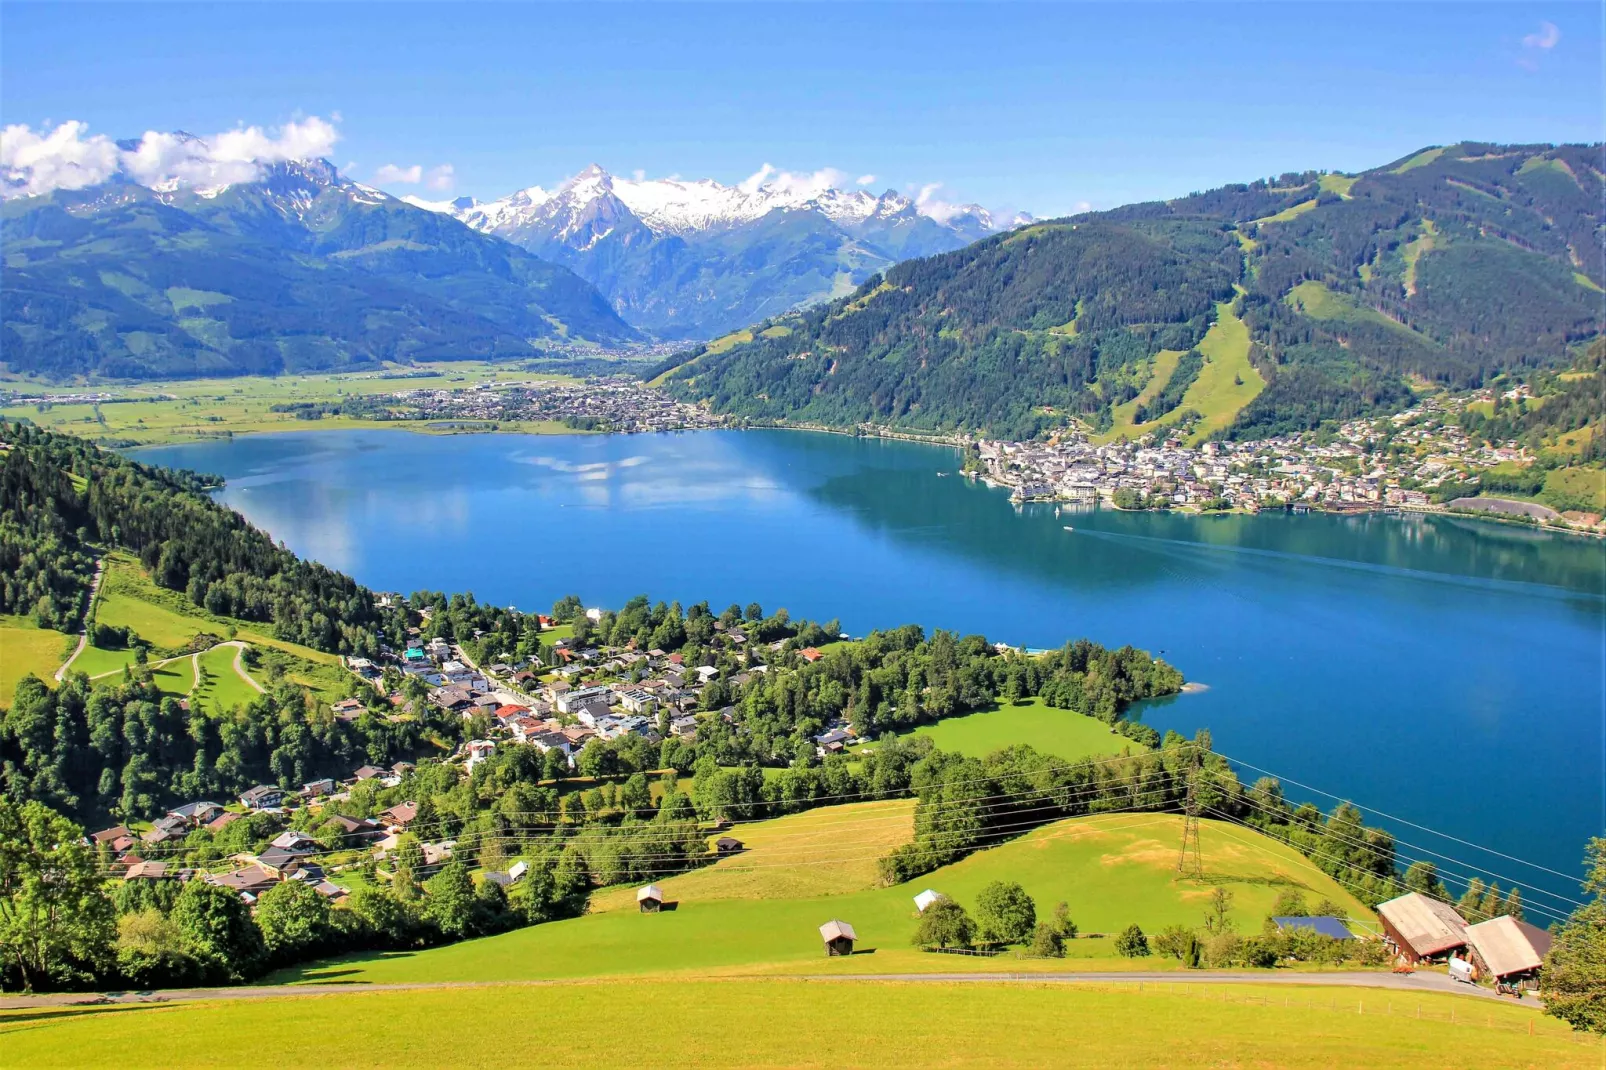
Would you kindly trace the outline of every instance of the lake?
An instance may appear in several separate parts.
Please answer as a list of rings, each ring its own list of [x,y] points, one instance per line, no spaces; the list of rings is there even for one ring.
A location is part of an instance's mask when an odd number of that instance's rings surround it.
[[[1011,506],[1006,494],[960,478],[954,451],[919,444],[800,432],[731,431],[633,436],[420,435],[400,430],[271,434],[133,451],[140,460],[218,473],[229,480],[220,498],[293,548],[381,590],[470,590],[482,599],[541,612],[566,592],[611,607],[640,592],[664,600],[786,607],[794,617],[839,618],[851,634],[914,621],[1040,649],[1084,635],[1110,645],[1130,643],[1160,654],[1209,690],[1148,705],[1140,717],[1160,730],[1209,728],[1221,753],[1426,828],[1394,822],[1402,858],[1429,857],[1446,873],[1475,872],[1523,882],[1531,919],[1547,924],[1545,891],[1572,896],[1586,837],[1601,834],[1606,806],[1603,662],[1606,646],[1606,549],[1596,540],[1442,516],[1196,516]],[[1488,854],[1438,832],[1512,856]],[[1289,786],[1291,796],[1333,801]]]

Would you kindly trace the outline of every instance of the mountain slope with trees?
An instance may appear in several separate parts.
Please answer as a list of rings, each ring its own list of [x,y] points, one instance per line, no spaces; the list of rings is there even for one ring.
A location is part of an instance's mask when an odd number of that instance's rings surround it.
[[[463,225],[344,179],[324,160],[267,166],[261,180],[203,192],[187,187],[164,193],[125,181],[7,201],[2,212],[5,267],[0,292],[0,358],[10,370],[56,377],[88,374],[125,378],[274,373],[372,366],[384,361],[491,359],[538,355],[539,346],[574,339],[609,342],[637,337],[593,287],[568,270]]]
[[[743,416],[848,425],[862,423],[1028,437],[1078,419],[1100,429],[1110,427],[1110,409],[1138,395],[1160,350],[1189,350],[1217,317],[1216,301],[1249,326],[1251,363],[1267,385],[1236,412],[1224,435],[1254,438],[1404,405],[1416,383],[1471,387],[1504,370],[1564,366],[1603,328],[1600,146],[1502,146],[1466,143],[1424,153],[1353,177],[1308,172],[1031,226],[951,253],[897,265],[836,302],[766,323],[750,341],[682,353],[656,370],[674,394]],[[1180,408],[1164,419],[1182,423],[1192,415]]]

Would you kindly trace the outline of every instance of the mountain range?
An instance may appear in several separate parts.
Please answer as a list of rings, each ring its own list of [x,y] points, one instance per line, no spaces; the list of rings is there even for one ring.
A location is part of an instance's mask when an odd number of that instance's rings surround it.
[[[982,207],[917,201],[890,189],[878,195],[787,175],[730,186],[709,180],[619,178],[594,164],[551,190],[533,186],[487,204],[468,199],[437,202],[409,198],[409,203],[455,217],[478,231],[497,236],[572,270],[598,287],[625,321],[664,340],[705,340],[766,317],[788,312],[852,290],[872,275],[900,261],[959,248],[1006,227],[1029,221],[1024,215],[1000,224]]]
[[[371,366],[383,361],[537,356],[545,345],[582,340],[612,344],[640,339],[595,288],[570,271],[506,242],[343,177],[325,160],[265,163],[254,180],[211,188],[171,183],[151,189],[120,175],[93,186],[7,200],[0,212],[5,254],[0,301],[0,358],[9,369],[59,377],[84,374],[130,378],[273,373]]]
[[[1112,436],[1180,424],[1195,436],[1256,436],[1313,427],[1325,420],[1402,409],[1424,386],[1472,386],[1505,369],[1563,366],[1603,331],[1602,146],[1461,144],[1431,148],[1360,174],[1301,173],[1023,227],[952,252],[898,264],[838,299],[682,352],[656,371],[670,392],[742,416],[848,425],[862,423],[1028,437],[1078,420]]]

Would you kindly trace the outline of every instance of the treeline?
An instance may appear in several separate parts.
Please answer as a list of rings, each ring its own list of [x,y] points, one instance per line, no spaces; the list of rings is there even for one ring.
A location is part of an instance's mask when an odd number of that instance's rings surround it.
[[[354,691],[367,699],[367,710],[355,720],[342,720],[297,683],[268,673],[269,691],[230,712],[210,712],[197,703],[186,710],[177,698],[161,693],[151,681],[149,668],[134,666],[122,681],[92,685],[82,675],[69,675],[54,691],[30,674],[18,683],[9,709],[0,714],[0,793],[13,799],[39,801],[81,820],[145,820],[181,803],[201,799],[227,800],[264,781],[294,788],[322,776],[343,777],[362,764],[385,764],[456,744],[463,728],[461,719],[416,701],[406,716],[391,720],[389,705],[353,677]]]
[[[980,758],[934,751],[912,770],[912,785],[917,794],[914,842],[894,850],[880,861],[881,876],[887,883],[901,883],[1052,821],[1105,812],[1178,812],[1184,810],[1192,780],[1195,806],[1202,816],[1249,824],[1297,848],[1369,907],[1405,891],[1405,878],[1397,871],[1394,841],[1388,832],[1363,825],[1358,809],[1343,802],[1325,817],[1312,805],[1292,806],[1283,799],[1280,783],[1267,777],[1246,790],[1226,760],[1212,752],[1208,731],[1191,740],[1169,731],[1158,748],[1112,760],[1069,761],[1020,745]]]
[[[85,564],[97,547],[133,551],[158,585],[179,592],[210,613],[270,624],[274,636],[325,651],[373,653],[380,616],[371,594],[349,577],[314,562],[304,561],[200,491],[213,482],[194,475],[145,465],[72,437],[0,420],[0,534],[0,562],[7,566],[6,581],[0,584],[0,612],[33,614],[42,626],[67,627],[86,599],[90,570]]]
[[[315,958],[366,950],[412,950],[582,913],[593,882],[578,851],[532,859],[524,879],[509,893],[493,881],[474,882],[464,862],[454,860],[427,877],[403,856],[387,884],[360,886],[343,906],[336,908],[308,882],[288,880],[274,884],[250,907],[236,891],[195,878],[110,882],[105,861],[83,841],[83,829],[39,802],[19,803],[0,797],[0,989],[44,991],[237,984]]]

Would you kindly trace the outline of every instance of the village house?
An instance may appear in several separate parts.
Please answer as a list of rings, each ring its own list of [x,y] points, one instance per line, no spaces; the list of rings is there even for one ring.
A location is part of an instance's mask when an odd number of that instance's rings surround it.
[[[258,785],[244,791],[239,798],[242,805],[251,810],[261,810],[278,808],[282,806],[284,801],[284,794],[283,790],[273,785]]]
[[[415,802],[408,801],[393,806],[379,813],[379,823],[386,829],[392,832],[405,831],[417,815],[417,806]]]
[[[204,880],[208,883],[234,891],[249,903],[254,903],[257,898],[277,882],[277,878],[270,872],[258,865],[253,864],[224,873],[207,875]]]
[[[1529,923],[1505,915],[1466,927],[1465,936],[1471,959],[1480,976],[1490,978],[1503,985],[1522,987],[1537,987],[1540,971],[1552,944],[1552,934]]]
[[[1423,961],[1441,961],[1466,945],[1467,923],[1451,905],[1414,892],[1381,903],[1377,909],[1382,925],[1386,947],[1403,963],[1412,964]]]
[[[206,801],[198,801],[185,804],[168,811],[166,816],[178,819],[191,826],[203,825],[222,812],[223,808],[214,802]]]

